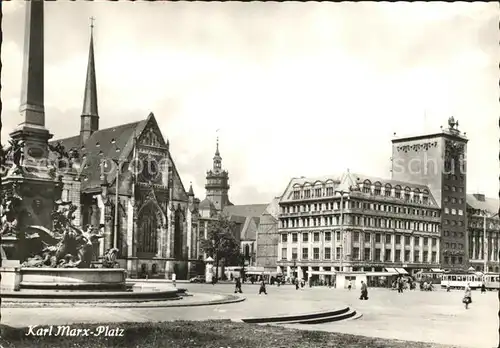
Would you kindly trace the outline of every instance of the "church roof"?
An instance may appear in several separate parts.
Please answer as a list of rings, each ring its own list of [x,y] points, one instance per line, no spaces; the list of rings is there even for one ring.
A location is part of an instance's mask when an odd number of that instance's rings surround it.
[[[100,177],[101,171],[100,164],[102,159],[122,159],[128,156],[133,147],[134,135],[139,135],[142,131],[147,123],[149,116],[147,119],[96,131],[90,137],[85,143],[83,148],[79,148],[80,135],[67,138],[57,139],[50,142],[52,144],[59,142],[64,146],[67,151],[73,148],[77,148],[80,152],[82,164],[82,173],[84,177],[82,181],[82,190],[88,190],[100,188]],[[108,178],[108,182],[113,181]]]
[[[238,224],[240,228],[239,233],[240,240],[256,240],[257,235],[257,231],[260,223],[260,218],[266,211],[268,204],[253,204],[249,205],[235,205],[225,206],[223,210],[223,214],[227,215],[230,219]]]
[[[234,216],[255,217],[260,217],[265,211],[268,205],[269,204],[252,204],[248,205],[235,205],[225,206],[223,209],[223,213],[230,216],[236,215]]]
[[[201,210],[214,210],[216,209],[214,205],[211,201],[210,199],[206,198],[204,200],[200,202],[198,209]]]

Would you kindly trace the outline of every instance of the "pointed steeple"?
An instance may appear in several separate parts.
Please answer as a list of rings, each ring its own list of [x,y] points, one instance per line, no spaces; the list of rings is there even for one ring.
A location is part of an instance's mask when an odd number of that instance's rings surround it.
[[[89,53],[85,88],[83,108],[81,118],[81,129],[80,134],[81,138],[81,142],[83,145],[94,132],[99,130],[99,117],[98,112],[97,89],[95,68],[94,49],[93,40],[94,18],[91,16],[91,23],[90,27],[91,29]]]
[[[215,155],[213,158],[213,169],[215,173],[219,173],[221,170],[221,163],[222,159],[220,155],[219,148],[219,139],[217,136],[216,144],[216,148]]]
[[[188,196],[194,196],[194,192],[192,187],[192,183],[191,181],[190,186],[188,193]]]
[[[215,156],[220,156],[219,147],[219,139],[217,136],[216,143],[216,149]]]

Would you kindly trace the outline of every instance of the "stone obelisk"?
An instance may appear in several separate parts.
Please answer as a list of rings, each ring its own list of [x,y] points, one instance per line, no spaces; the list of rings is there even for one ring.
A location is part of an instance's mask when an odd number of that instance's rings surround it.
[[[24,156],[22,160],[18,160],[17,170],[9,172],[2,180],[2,190],[8,195],[16,195],[22,198],[22,203],[17,214],[17,229],[14,244],[16,244],[13,259],[24,261],[30,250],[29,242],[25,237],[25,232],[28,226],[37,225],[52,229],[51,213],[53,209],[55,200],[59,198],[62,187],[62,182],[57,182],[49,173],[48,161],[49,155],[48,141],[52,136],[45,127],[44,92],[44,3],[40,0],[25,1],[26,12],[23,72],[20,110],[23,120],[10,135],[14,142],[25,143],[20,147]]]
[[[26,12],[22,82],[20,113],[23,119],[16,129],[10,134],[12,139],[17,140],[24,140],[24,151],[25,159],[33,158],[34,159],[46,158],[48,155],[48,141],[52,136],[45,127],[44,88],[44,5],[43,1],[37,0],[26,2]]]

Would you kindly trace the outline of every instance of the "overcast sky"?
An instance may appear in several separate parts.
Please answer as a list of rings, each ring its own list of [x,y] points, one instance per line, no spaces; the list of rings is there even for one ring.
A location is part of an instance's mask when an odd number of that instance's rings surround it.
[[[468,192],[480,191],[492,197],[498,197],[499,110],[498,93],[499,68],[498,21],[499,12],[497,3],[308,3],[96,2],[46,2],[45,7],[45,82],[46,126],[58,138],[79,134],[89,41],[89,16],[95,16],[95,53],[101,128],[143,119],[152,111],[158,120],[164,136],[170,139],[172,155],[187,190],[191,180],[197,197],[204,199],[205,171],[211,167],[217,128],[219,132],[223,165],[230,173],[230,200],[236,204],[265,203],[283,192],[291,177],[323,175],[342,172],[346,169],[375,176],[389,177],[392,132],[403,135],[437,131],[453,114],[468,137]],[[20,94],[24,24],[24,2],[3,2],[2,87],[3,113],[2,143],[6,143],[6,135],[21,121],[18,110]]]

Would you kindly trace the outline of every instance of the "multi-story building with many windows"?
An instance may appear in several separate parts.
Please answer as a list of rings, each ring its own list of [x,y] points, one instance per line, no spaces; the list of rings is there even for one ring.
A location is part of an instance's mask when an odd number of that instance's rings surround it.
[[[498,217],[499,200],[487,197],[483,194],[467,194],[467,201],[468,231],[468,253],[470,256],[469,263],[475,270],[479,271],[494,272],[498,273],[500,269],[499,265],[500,257],[499,253],[500,249],[500,221]],[[455,245],[449,245],[453,251]]]
[[[440,209],[427,186],[405,182],[376,178],[347,172],[341,176],[336,176],[317,178],[295,178],[291,180],[279,203],[280,208],[279,215],[278,271],[305,279],[310,274],[331,271],[383,271],[387,268],[414,269],[426,269],[439,268],[440,259]]]

